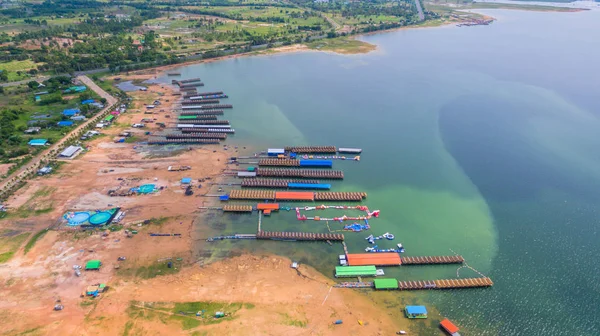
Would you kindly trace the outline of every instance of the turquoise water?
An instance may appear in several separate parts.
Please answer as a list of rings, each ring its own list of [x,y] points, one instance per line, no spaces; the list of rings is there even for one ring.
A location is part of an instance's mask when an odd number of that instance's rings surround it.
[[[201,77],[206,84],[202,91],[225,90],[235,108],[225,114],[237,132],[228,143],[249,146],[246,151],[291,145],[309,144],[364,148],[360,162],[334,162],[334,169],[344,169],[346,180],[333,183],[333,190],[366,191],[369,195],[365,205],[381,211],[381,218],[372,221],[372,234],[395,233],[396,241],[379,245],[386,248],[402,241],[409,255],[451,254],[451,250],[464,255],[469,264],[495,281],[493,289],[419,293],[414,296],[391,294],[389,300],[400,304],[405,297],[435,309],[430,321],[415,321],[421,335],[439,335],[436,325],[440,314],[454,320],[467,335],[600,335],[600,268],[596,259],[600,252],[597,203],[600,198],[600,122],[597,117],[600,112],[600,11],[573,13],[544,13],[492,10],[485,12],[501,19],[490,26],[463,28],[450,27],[396,31],[362,38],[379,47],[373,54],[346,56],[314,52],[243,58],[179,68],[183,78]],[[198,255],[223,257],[240,250],[275,252],[312,265],[330,276],[341,249],[336,245],[271,242],[223,242],[199,246]],[[456,266],[386,268],[386,274],[401,279],[428,279],[456,277]],[[322,222],[296,222],[294,212],[282,212],[264,220],[263,230],[327,231]],[[211,231],[250,233],[256,231],[256,217],[209,215]],[[367,246],[364,232],[346,235],[350,252],[360,252]],[[478,276],[464,268],[461,277]],[[330,223],[333,230],[341,225]]]

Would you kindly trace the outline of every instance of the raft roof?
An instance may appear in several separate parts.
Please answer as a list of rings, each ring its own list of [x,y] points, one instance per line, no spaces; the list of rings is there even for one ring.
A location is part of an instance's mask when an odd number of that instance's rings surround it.
[[[376,268],[372,264],[368,266],[337,266],[335,269],[335,277],[347,277],[370,276],[376,276]]]
[[[402,264],[399,254],[395,252],[390,252],[388,253],[373,253],[351,254],[347,255],[348,264],[351,266],[371,265],[382,266],[397,266]]]
[[[396,279],[390,278],[387,278],[383,279],[375,279],[374,281],[375,289],[398,289],[398,280]]]

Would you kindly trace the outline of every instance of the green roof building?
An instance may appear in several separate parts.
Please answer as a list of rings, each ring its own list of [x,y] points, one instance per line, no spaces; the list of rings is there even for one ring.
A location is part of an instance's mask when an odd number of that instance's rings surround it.
[[[387,290],[398,289],[398,281],[395,279],[374,279],[374,281],[375,289],[380,290]]]
[[[86,263],[85,270],[99,270],[101,265],[101,261],[99,260],[91,260]]]
[[[360,277],[358,276],[372,277],[376,276],[376,270],[375,266],[372,265],[368,266],[337,266],[335,270],[335,277]]]
[[[104,120],[108,122],[112,121],[114,119],[114,115],[108,115]]]

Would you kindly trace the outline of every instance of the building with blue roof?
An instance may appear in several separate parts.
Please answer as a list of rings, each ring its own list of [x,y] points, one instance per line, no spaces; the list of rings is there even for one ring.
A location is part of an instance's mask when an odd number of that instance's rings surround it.
[[[48,142],[48,140],[46,139],[31,139],[28,143],[28,145],[33,146],[45,146]]]
[[[419,318],[427,318],[427,310],[425,306],[406,306],[405,309],[405,313],[407,318],[412,318],[410,319]]]
[[[78,109],[65,109],[62,114],[65,116],[73,116],[80,113],[80,110]]]
[[[61,127],[66,127],[71,126],[75,123],[72,121],[61,121],[56,124]]]
[[[95,102],[95,100],[93,99],[87,99],[89,100],[85,100],[80,103],[82,104],[90,104]]]

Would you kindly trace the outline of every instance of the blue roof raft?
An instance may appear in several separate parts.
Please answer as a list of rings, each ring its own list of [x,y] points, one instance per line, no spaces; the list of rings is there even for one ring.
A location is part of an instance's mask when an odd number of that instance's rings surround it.
[[[299,189],[328,190],[331,188],[331,184],[316,184],[296,183],[288,183],[287,187],[290,189]]]
[[[408,315],[427,315],[427,310],[425,306],[407,306],[406,305],[405,310]]]
[[[332,161],[330,160],[300,160],[299,165],[300,163],[300,167],[314,167],[331,168],[332,166]]]

